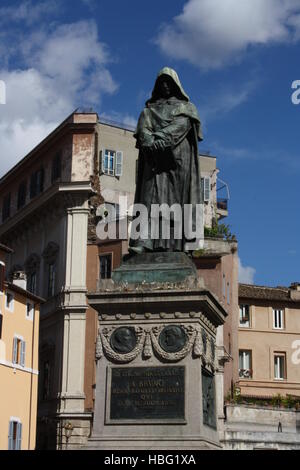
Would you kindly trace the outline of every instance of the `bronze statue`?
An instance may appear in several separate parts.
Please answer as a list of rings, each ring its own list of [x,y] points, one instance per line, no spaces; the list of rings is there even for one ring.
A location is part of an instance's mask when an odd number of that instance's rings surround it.
[[[183,208],[185,204],[202,204],[201,182],[198,151],[198,141],[202,141],[201,125],[196,107],[191,103],[188,96],[183,90],[177,74],[173,69],[165,67],[158,74],[152,94],[140,116],[135,135],[137,141],[136,145],[139,150],[138,171],[135,199],[135,204],[144,204],[150,214],[153,204],[166,204],[170,207],[175,204],[179,204]],[[149,237],[145,239],[130,240],[130,252],[141,253],[147,251],[185,251],[186,238],[183,232],[179,240],[173,237],[165,238],[161,234],[156,240]],[[193,216],[193,230],[196,223]],[[147,224],[151,224],[150,215]]]

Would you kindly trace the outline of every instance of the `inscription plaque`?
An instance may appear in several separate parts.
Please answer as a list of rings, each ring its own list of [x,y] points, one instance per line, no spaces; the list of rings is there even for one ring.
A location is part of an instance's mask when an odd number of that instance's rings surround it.
[[[166,367],[137,367],[115,368],[111,369],[110,413],[110,420],[124,420],[128,421],[143,420],[153,420],[157,421],[170,420],[179,420],[184,422],[185,418],[185,366],[168,366]]]

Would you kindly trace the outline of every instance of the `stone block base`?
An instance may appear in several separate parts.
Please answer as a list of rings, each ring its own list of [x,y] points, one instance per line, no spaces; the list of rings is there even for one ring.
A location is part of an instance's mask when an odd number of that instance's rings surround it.
[[[97,450],[116,451],[116,449],[119,451],[126,450],[143,451],[174,450],[178,451],[187,450],[220,450],[221,446],[213,442],[198,437],[185,439],[171,439],[166,437],[165,439],[154,439],[136,438],[135,440],[124,438],[116,440],[93,437],[89,439],[88,445],[82,450]]]

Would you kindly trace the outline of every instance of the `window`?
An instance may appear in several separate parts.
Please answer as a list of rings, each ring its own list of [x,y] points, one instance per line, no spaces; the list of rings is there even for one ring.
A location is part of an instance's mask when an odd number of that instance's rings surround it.
[[[249,305],[240,305],[239,310],[239,326],[242,327],[250,327],[250,309]]]
[[[284,310],[273,309],[273,328],[276,329],[283,329],[284,327]]]
[[[9,423],[9,427],[8,446],[8,450],[21,450],[22,434],[22,424],[21,422],[14,419],[11,419]]]
[[[17,207],[18,209],[22,208],[25,204],[26,200],[26,182],[24,181],[19,185],[18,194]]]
[[[240,350],[239,353],[239,377],[242,378],[252,378],[252,352],[248,350]]]
[[[3,320],[3,316],[0,312],[0,340],[2,337],[2,330]]]
[[[54,263],[52,263],[48,265],[48,297],[53,297],[55,294],[55,286],[56,272],[56,268]]]
[[[210,198],[210,178],[208,177],[204,177],[206,178],[201,178],[201,179],[202,197],[204,202],[208,202]]]
[[[22,365],[20,366],[25,367],[25,342],[21,339],[17,337],[14,337],[13,342],[13,361],[12,359],[13,364]]]
[[[2,222],[3,222],[9,218],[10,216],[11,198],[11,195],[10,193],[6,195],[3,200],[2,215]]]
[[[286,377],[286,358],[285,353],[275,353],[274,356],[274,378],[278,380],[284,380]]]
[[[115,211],[115,213],[113,219],[118,220],[120,219],[120,205],[117,203],[113,203],[107,202],[107,205],[109,205],[113,207]]]
[[[6,309],[12,312],[13,312],[14,308],[14,295],[12,293],[8,292],[6,294]]]
[[[61,152],[57,153],[52,162],[52,172],[51,179],[52,183],[61,178]]]
[[[28,302],[27,301],[26,310],[26,318],[30,320],[33,320],[34,316],[34,305],[32,303]]]
[[[100,258],[100,279],[109,279],[111,278],[112,262],[112,254],[107,254],[109,255],[101,255]]]
[[[227,304],[230,305],[230,284],[231,283],[227,282]]]
[[[103,173],[111,176],[115,176],[119,177],[122,176],[123,162],[123,152],[106,149],[102,151],[102,171]]]
[[[30,197],[31,199],[37,196],[41,193],[43,192],[44,186],[44,169],[42,168],[37,171],[31,175],[30,186]]]
[[[32,293],[35,294],[36,294],[37,282],[37,275],[35,271],[30,273],[29,273],[27,277],[27,290]]]

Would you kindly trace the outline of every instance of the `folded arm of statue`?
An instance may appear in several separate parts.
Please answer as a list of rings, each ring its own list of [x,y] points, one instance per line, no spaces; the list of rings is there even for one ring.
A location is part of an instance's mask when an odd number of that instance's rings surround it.
[[[177,116],[172,123],[165,127],[161,130],[152,134],[155,138],[154,147],[157,142],[160,142],[159,146],[163,145],[165,149],[168,148],[173,148],[177,146],[187,135],[191,129],[192,126],[189,118],[185,116]],[[163,142],[163,144],[160,143]]]

